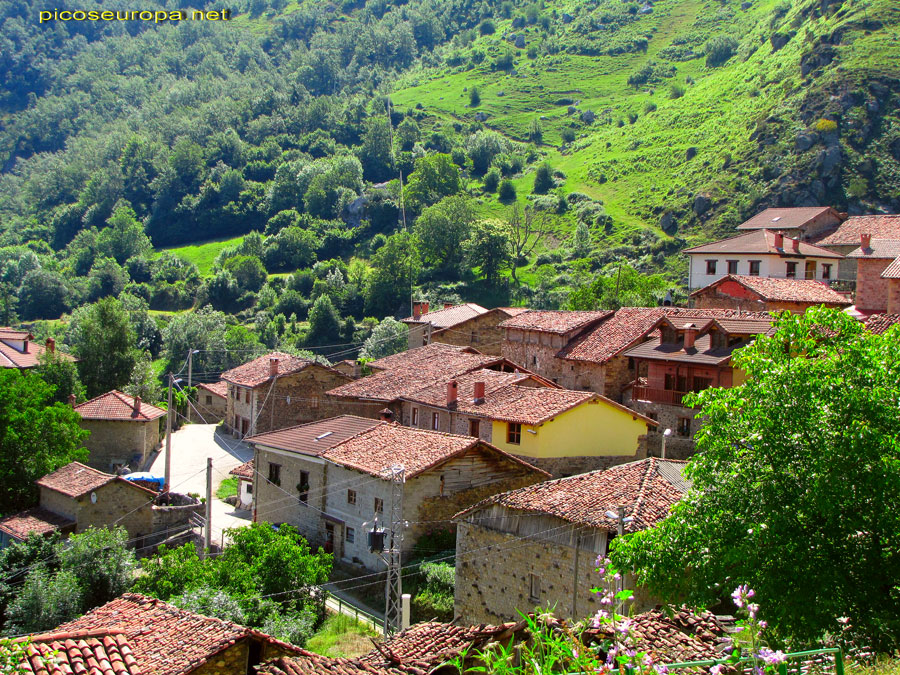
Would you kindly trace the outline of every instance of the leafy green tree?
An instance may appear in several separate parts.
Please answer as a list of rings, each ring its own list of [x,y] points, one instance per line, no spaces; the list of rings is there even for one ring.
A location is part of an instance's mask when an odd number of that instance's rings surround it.
[[[471,266],[479,268],[481,275],[489,285],[495,285],[499,282],[500,272],[509,262],[512,252],[511,239],[508,226],[501,221],[494,219],[477,221],[473,226],[471,236],[466,245],[466,259]]]
[[[8,605],[17,596],[28,573],[35,567],[42,567],[51,573],[59,569],[58,549],[57,545],[61,540],[61,535],[56,531],[44,537],[32,531],[24,541],[14,541],[0,551],[0,623],[4,622]]]
[[[493,131],[480,130],[469,137],[466,145],[467,152],[473,163],[474,172],[479,175],[486,173],[496,155],[508,151],[509,145],[501,135]]]
[[[746,382],[733,388],[712,387],[690,397],[687,403],[696,406],[705,421],[696,439],[699,450],[685,470],[693,485],[683,501],[655,528],[631,535],[614,550],[614,562],[637,572],[639,581],[661,599],[705,603],[715,602],[740,583],[753,587],[764,618],[780,639],[792,639],[807,645],[841,629],[836,617],[847,617],[857,644],[866,644],[879,653],[897,649],[900,633],[900,472],[900,328],[878,336],[844,313],[819,307],[810,309],[803,315],[781,314],[772,337],[761,335],[733,356],[733,366],[746,374]]]
[[[391,131],[385,116],[380,114],[371,117],[366,121],[362,145],[356,153],[364,169],[364,178],[369,181],[378,182],[384,182],[394,177],[391,144]]]
[[[615,309],[632,306],[641,307],[658,305],[671,285],[663,274],[647,274],[639,271],[624,262],[608,264],[602,272],[590,280],[577,284],[567,300],[566,309],[578,310]]]
[[[496,167],[492,167],[485,175],[483,179],[483,185],[486,192],[493,193],[498,189],[501,179],[501,175],[500,170]]]
[[[197,311],[178,314],[170,320],[163,332],[163,342],[165,346],[163,353],[167,360],[166,372],[179,373],[190,349],[200,351],[193,356],[193,366],[194,372],[222,371],[232,366],[228,362],[225,339],[227,327],[225,314],[206,305]]]
[[[136,335],[128,313],[117,298],[103,298],[92,305],[84,307],[73,313],[69,328],[69,343],[79,360],[78,365],[80,376],[90,398],[114,389],[119,389],[128,383],[137,360]]]
[[[142,225],[137,220],[136,215],[131,207],[125,204],[119,204],[107,222],[108,226],[100,231],[97,241],[97,246],[101,255],[111,257],[120,265],[124,264],[129,258],[147,253],[152,248],[150,240],[144,232]]]
[[[477,87],[475,86],[472,86],[469,92],[470,107],[478,107],[481,102],[481,98],[480,93]]]
[[[88,609],[104,604],[127,591],[132,584],[136,561],[134,551],[127,546],[128,533],[122,526],[110,529],[104,527],[98,528],[91,527],[84,532],[71,536],[65,545],[59,544],[58,555],[62,572],[69,572],[77,578],[82,590],[83,608]]]
[[[457,194],[461,189],[459,170],[448,154],[436,153],[421,157],[415,161],[415,169],[409,177],[408,182],[404,189],[409,204],[414,208],[420,208],[431,205],[445,197]]]
[[[317,298],[309,312],[309,330],[306,341],[306,346],[312,347],[337,344],[341,342],[341,318],[329,295],[323,294]]]
[[[514,185],[511,180],[505,179],[499,184],[498,195],[499,200],[504,203],[510,203],[516,200],[516,190]]]
[[[372,257],[372,270],[369,276],[369,282],[366,292],[366,314],[371,315],[386,315],[393,314],[407,305],[413,284],[418,276],[421,264],[417,248],[417,243],[413,236],[402,231],[389,237],[386,242]]]
[[[122,293],[129,279],[127,272],[111,257],[97,257],[89,273],[90,299],[94,300],[111,296],[116,297]]]
[[[574,235],[573,250],[574,255],[579,258],[585,257],[590,254],[591,246],[590,232],[587,224],[583,221],[579,220],[576,226]]]
[[[187,591],[180,596],[171,599],[172,603],[183,609],[208,616],[245,625],[247,622],[247,618],[239,600],[223,590],[206,586],[201,586]]]
[[[162,399],[162,388],[159,377],[153,365],[152,358],[148,352],[144,352],[137,360],[131,374],[130,380],[123,390],[127,394],[135,397],[139,396],[143,400],[149,402],[156,402]]]
[[[48,384],[56,388],[53,400],[62,403],[67,403],[69,395],[73,394],[79,402],[85,400],[85,389],[79,378],[77,367],[73,361],[64,357],[59,353],[46,350],[39,355],[39,366],[34,370],[36,374]]]
[[[243,291],[257,292],[266,281],[267,277],[266,269],[259,258],[255,256],[243,255],[239,255],[232,258],[228,259],[224,266],[224,270],[232,274],[239,288]]]
[[[171,549],[161,546],[156,556],[149,558],[143,562],[141,575],[137,577],[133,586],[134,591],[152,596],[164,600],[170,600],[194,589],[208,586],[212,581],[213,565],[205,564],[200,558],[195,544],[189,543],[177,548]]]
[[[533,191],[536,194],[545,194],[554,186],[551,166],[545,163],[540,165],[536,170],[535,175]]]
[[[389,316],[376,325],[370,336],[365,340],[359,356],[366,359],[377,359],[401,352],[408,348],[408,329],[407,325]]]
[[[86,461],[89,453],[81,446],[88,433],[79,427],[80,417],[70,406],[55,402],[53,388],[38,377],[22,373],[15,369],[0,369],[0,472],[3,488],[0,510],[7,513],[33,505],[38,493],[33,481],[74,460]]]
[[[403,151],[410,151],[416,143],[420,140],[421,136],[419,127],[414,118],[409,117],[405,117],[403,121],[398,125],[397,132],[397,137]]]
[[[26,320],[42,318],[55,319],[70,308],[72,294],[64,278],[58,273],[42,269],[35,269],[26,274],[17,292],[18,300],[18,311],[22,318]]]
[[[435,204],[424,209],[414,224],[414,232],[418,240],[422,261],[425,266],[440,269],[443,273],[457,271],[463,259],[463,244],[468,238],[475,216],[474,209],[469,199],[461,195],[447,197]]]
[[[265,233],[269,236],[275,235],[289,227],[297,226],[300,221],[300,213],[294,209],[280,211],[269,219],[266,225]]]
[[[312,266],[316,261],[316,252],[320,244],[318,239],[313,232],[292,226],[282,229],[275,235],[267,238],[264,252],[266,269],[272,272],[294,270]]]
[[[705,49],[707,67],[716,67],[725,64],[733,55],[737,49],[739,43],[732,37],[721,34],[710,39],[707,43]]]
[[[206,297],[211,306],[216,310],[225,311],[232,313],[236,311],[236,305],[242,294],[242,292],[233,274],[227,270],[221,270],[212,277],[207,280],[205,285]]]
[[[21,591],[9,607],[6,629],[9,633],[16,634],[45,631],[75,618],[83,612],[83,591],[77,575],[70,570],[61,570],[53,574],[40,567],[28,574]]]

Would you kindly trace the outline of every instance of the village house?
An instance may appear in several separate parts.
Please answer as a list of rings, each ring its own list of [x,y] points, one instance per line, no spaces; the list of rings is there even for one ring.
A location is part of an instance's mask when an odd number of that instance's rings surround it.
[[[866,233],[861,235],[860,246],[849,253],[847,257],[857,262],[857,276],[854,313],[862,316],[873,313],[900,313],[900,235],[894,239],[873,239]]]
[[[837,279],[839,262],[844,256],[827,249],[796,239],[788,238],[778,231],[759,229],[718,241],[684,250],[689,259],[688,287],[692,291],[706,286],[729,274],[762,277],[810,279],[828,282]]]
[[[487,309],[474,303],[466,303],[459,305],[444,303],[443,308],[429,311],[429,302],[413,302],[413,315],[402,320],[409,327],[409,350],[434,342],[462,346],[474,347],[482,353],[492,355],[500,355],[500,346],[502,335],[499,325],[502,321],[528,310],[521,308],[502,307],[493,309]]]
[[[7,327],[0,327],[0,367],[7,368],[14,368],[25,370],[37,367],[40,363],[41,355],[47,352],[57,355],[66,360],[75,361],[75,357],[60,351],[56,351],[54,338],[47,338],[45,345],[41,345],[33,341],[34,337],[30,332],[17,330]]]
[[[255,478],[253,492],[254,520],[295,525],[314,547],[321,546],[334,553],[335,560],[380,572],[385,564],[367,546],[366,531],[390,518],[392,468],[403,468],[402,518],[410,523],[404,534],[403,551],[411,550],[419,536],[433,529],[444,529],[455,512],[496,492],[532,484],[549,475],[477,438],[416,429],[386,422],[345,415],[336,418],[267,433],[248,439],[254,449]]]
[[[229,475],[235,476],[238,480],[237,500],[236,507],[245,510],[252,510],[253,488],[255,470],[253,460],[250,460],[230,470]]]
[[[829,307],[842,309],[852,304],[846,295],[840,293],[821,281],[791,278],[755,277],[743,275],[727,275],[706,286],[693,292],[690,297],[692,307],[699,309],[720,308],[755,312],[762,311],[774,312],[787,310],[796,313],[803,313],[810,307],[822,305]]]
[[[869,235],[870,240],[875,239],[883,239],[900,240],[900,215],[867,215],[849,217],[833,231],[813,242],[817,245],[845,256],[840,262],[839,269],[839,280],[853,282],[857,277],[857,258],[847,255],[861,246],[862,235]]]
[[[831,207],[789,207],[787,208],[767,208],[738,226],[737,230],[760,230],[764,229],[781,232],[784,236],[814,243],[824,235],[833,231],[847,218],[847,214],[837,211]]]
[[[133,593],[126,593],[76,619],[63,624],[51,632],[32,636],[38,650],[48,655],[54,649],[84,640],[94,653],[99,647],[92,640],[101,642],[111,659],[110,664],[121,663],[132,670],[114,671],[111,666],[102,673],[157,675],[242,675],[252,673],[261,662],[285,656],[294,656],[304,653],[299,648],[256,630],[229,621],[203,616],[156,599]],[[63,649],[67,658],[78,664],[81,660],[72,648]],[[74,667],[70,670],[61,669],[60,673],[101,673]]]
[[[482,369],[469,372],[457,378],[427,386],[403,398],[402,424],[409,426],[478,437],[557,476],[574,474],[636,459],[641,438],[656,422],[596,393],[563,389],[531,374],[506,373]]]
[[[503,622],[540,607],[553,607],[557,616],[583,619],[600,609],[599,599],[586,590],[596,584],[596,558],[607,554],[610,540],[617,534],[619,523],[606,512],[625,516],[624,533],[647,529],[665,517],[690,487],[681,474],[685,462],[650,458],[606,469],[546,482],[491,496],[457,515],[455,620],[462,623]],[[641,589],[635,589],[634,612],[655,604]],[[503,560],[503,574],[496,573],[497,560]]]
[[[685,405],[682,398],[689,392],[700,391],[709,387],[732,387],[743,382],[743,373],[731,366],[731,356],[735,350],[748,344],[759,335],[772,333],[771,319],[764,315],[747,315],[733,318],[707,317],[690,319],[678,315],[662,317],[648,334],[646,341],[628,350],[625,354],[635,362],[636,379],[625,393],[625,404],[657,420],[661,429],[670,429],[674,435],[667,445],[669,456],[685,457],[693,452],[693,437],[703,421],[695,418],[696,410]]]
[[[78,405],[74,405],[74,396],[70,396],[70,401],[81,418],[79,425],[91,434],[83,443],[90,452],[88,464],[97,469],[114,472],[124,467],[141,470],[153,451],[160,443],[160,421],[167,413],[163,410],[117,390],[113,390]]]
[[[227,406],[228,384],[222,380],[214,383],[201,383],[197,385],[196,408],[202,420],[208,423],[217,423],[225,419],[227,414]]]
[[[227,383],[226,426],[235,436],[244,437],[263,432],[330,417],[344,411],[338,404],[325,396],[325,392],[353,380],[350,376],[311,360],[278,352],[273,352],[223,373],[221,379]]]
[[[32,533],[44,536],[56,531],[65,536],[82,532],[90,527],[124,527],[136,548],[141,548],[147,543],[143,540],[155,531],[153,505],[158,493],[120,477],[102,472],[78,462],[72,462],[36,481],[40,491],[39,506],[0,519],[0,547],[5,547],[14,542],[24,540]]]

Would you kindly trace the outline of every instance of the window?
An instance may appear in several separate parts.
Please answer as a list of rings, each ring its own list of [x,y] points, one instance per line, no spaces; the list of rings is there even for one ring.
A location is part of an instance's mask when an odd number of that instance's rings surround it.
[[[684,437],[689,437],[690,435],[691,421],[689,417],[679,417],[677,424],[677,435]]]
[[[816,275],[816,269],[817,265],[816,261],[812,260],[808,260],[805,264],[805,279],[815,279]]]
[[[435,412],[436,413],[432,413],[432,417],[431,428],[433,430],[439,430],[439,414]]]
[[[693,379],[693,386],[692,391],[698,392],[703,390],[712,386],[712,378],[704,377],[697,377],[696,375]]]
[[[644,413],[646,417],[647,417],[655,421],[658,421],[658,412],[648,411]]]
[[[317,409],[319,406],[319,400],[317,396],[312,396],[310,400],[310,407],[313,409]]]
[[[345,527],[345,541],[348,543],[355,543],[355,529],[351,527]]]
[[[537,365],[537,361],[536,356],[532,356],[532,365],[535,366]]]
[[[246,490],[247,494],[252,494],[253,492],[253,483],[251,482],[246,482],[247,487]]]
[[[347,503],[352,505],[356,504],[357,495],[355,490],[349,490],[348,488],[347,495]]]
[[[536,601],[540,600],[541,588],[541,579],[539,575],[531,573],[529,576],[529,597],[531,601]]]
[[[280,473],[281,465],[269,462],[268,481],[276,486],[280,486]]]
[[[418,408],[412,408],[411,417],[411,426],[418,426],[419,420],[419,412]]]
[[[249,405],[251,397],[250,393],[250,390],[248,389],[246,390],[245,391],[245,403]]]
[[[822,279],[831,279],[831,272],[832,264],[823,264],[822,269]]]
[[[374,509],[375,513],[383,513],[384,510],[383,499],[375,497],[374,500]]]
[[[664,380],[664,389],[670,391],[675,389],[675,376],[670,373],[666,373]]]
[[[300,502],[304,504],[308,504],[309,488],[309,472],[305,471],[300,471],[300,481],[297,486]]]
[[[212,396],[208,395],[206,397],[206,403],[209,405],[213,404],[212,403]]]
[[[750,260],[749,263],[749,276],[760,276],[760,267],[761,261],[757,260]]]
[[[786,262],[786,278],[796,278],[797,270],[797,262]]]
[[[521,424],[515,423],[508,423],[507,434],[507,443],[512,444],[519,445],[521,442]]]
[[[476,419],[469,419],[469,435],[475,437],[480,437],[480,420]]]
[[[728,274],[738,274],[738,260],[727,260],[727,268]]]
[[[711,259],[713,260],[706,260],[706,275],[715,275],[717,267],[717,260]]]

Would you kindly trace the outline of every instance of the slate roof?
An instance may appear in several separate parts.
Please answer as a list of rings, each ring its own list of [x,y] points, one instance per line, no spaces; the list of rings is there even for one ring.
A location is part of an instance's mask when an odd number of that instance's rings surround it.
[[[104,632],[95,633],[87,631],[67,633],[50,633],[34,636],[28,652],[29,658],[24,664],[24,672],[40,675],[145,675],[138,664],[127,638],[120,633],[112,634]],[[37,656],[43,657],[43,661],[38,661]]]
[[[775,248],[775,242],[776,232],[762,228],[707,244],[686,249],[683,252],[689,255],[704,254],[754,254],[777,255],[781,257],[811,257],[840,259],[841,255],[827,249],[794,239],[784,237],[782,248]]]
[[[252,459],[232,469],[228,474],[249,480],[253,479],[255,470],[254,467],[254,461]]]
[[[40,507],[34,507],[16,514],[9,515],[0,519],[0,530],[13,537],[20,540],[26,539],[31,532],[43,536],[62,529],[75,526],[76,522]]]
[[[145,673],[156,675],[179,675],[190,672],[206,663],[223,650],[248,637],[256,638],[292,653],[301,653],[300,649],[258,631],[230,622],[197,614],[140,594],[126,593],[110,602],[58,627],[55,632],[64,634],[71,631],[102,630],[119,632],[127,639],[139,667]]]
[[[765,229],[802,229],[815,218],[830,211],[834,213],[835,217],[841,218],[841,214],[830,207],[795,207],[791,208],[767,208],[736,227],[740,230]]]
[[[864,216],[852,216],[839,225],[833,232],[816,242],[820,246],[835,246],[860,245],[862,234],[870,234],[873,239],[900,239],[900,215],[868,215]]]
[[[334,463],[376,476],[384,477],[392,467],[400,465],[404,466],[404,475],[407,480],[477,447],[544,475],[548,474],[517,458],[477,438],[402,426],[394,423],[379,422],[376,426],[324,451],[320,456]]]
[[[452,327],[488,312],[489,310],[475,303],[465,303],[459,305],[433,310],[423,314],[417,320],[412,316],[400,320],[405,323],[430,323],[436,328],[442,329]]]
[[[246,442],[262,445],[307,455],[319,455],[329,448],[381,423],[377,420],[350,415],[342,415],[322,420],[303,424],[249,437]]]
[[[556,310],[531,310],[519,314],[501,323],[499,327],[523,330],[531,330],[563,335],[580,328],[584,328],[611,315],[612,311],[578,311]]]
[[[166,411],[143,401],[141,403],[139,412],[135,411],[135,398],[117,390],[113,390],[74,407],[83,419],[96,420],[148,422],[167,415]]]
[[[650,527],[667,516],[671,507],[681,499],[690,486],[681,476],[681,470],[687,462],[648,458],[610,468],[540,483],[489,497],[454,516],[458,518],[496,504],[510,509],[550,515],[572,523],[612,531],[616,531],[616,523],[604,515],[607,510],[615,511],[620,504],[626,506],[626,515],[634,518],[625,525],[626,532],[639,531]]]
[[[270,358],[279,358],[277,378],[298,372],[308,367],[315,365],[332,370],[327,366],[317,364],[311,360],[280,352],[271,352],[223,373],[220,378],[227,382],[246,387],[254,388],[272,380],[270,373]]]
[[[32,335],[28,332],[5,328],[0,328],[0,367],[25,369],[39,366],[40,357],[46,350],[45,346],[32,341]],[[13,346],[10,342],[27,339],[26,351],[22,351]],[[76,361],[75,357],[56,349],[55,353],[65,360]]]
[[[877,334],[882,334],[895,325],[900,324],[900,314],[873,314],[861,319],[863,323],[870,332]]]
[[[811,279],[777,278],[729,274],[691,293],[691,296],[702,295],[728,281],[732,281],[737,283],[760,296],[763,300],[797,302],[815,304],[826,304],[846,306],[852,304],[847,297],[839,293],[823,282]]]
[[[849,258],[884,259],[893,259],[900,256],[900,236],[896,239],[872,239],[868,248],[864,249],[860,246],[846,255]]]
[[[213,383],[201,383],[197,385],[198,388],[205,390],[213,394],[224,398],[227,397],[227,389],[228,383],[223,380]]]

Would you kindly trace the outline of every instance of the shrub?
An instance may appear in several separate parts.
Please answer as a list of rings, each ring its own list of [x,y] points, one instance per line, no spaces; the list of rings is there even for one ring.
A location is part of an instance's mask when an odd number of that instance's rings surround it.
[[[669,91],[669,99],[677,99],[682,97],[685,93],[685,89],[682,85],[676,84],[671,84]]]
[[[497,190],[501,179],[500,171],[496,167],[492,167],[485,175],[483,180],[483,184],[485,191],[493,193]]]
[[[814,128],[819,132],[826,133],[833,132],[837,130],[838,126],[836,121],[825,118],[821,118],[814,124]]]
[[[500,184],[498,191],[498,196],[501,202],[505,203],[514,201],[516,198],[516,190],[511,180],[505,179]]]
[[[553,186],[552,168],[547,164],[543,164],[537,168],[535,175],[533,191],[536,194],[546,194]]]
[[[497,58],[494,64],[494,68],[497,70],[509,71],[514,68],[514,58],[512,50],[507,48],[502,55]]]
[[[648,114],[657,110],[657,108],[656,104],[652,102],[649,102],[645,105],[644,110],[645,114]]]
[[[308,639],[314,634],[317,621],[316,615],[306,608],[302,611],[283,614],[272,613],[264,622],[261,631],[279,639],[301,647],[305,645]]]
[[[488,19],[482,21],[479,27],[479,32],[483,35],[493,35],[496,31],[495,25],[492,20]]]
[[[480,105],[481,101],[480,94],[477,87],[473,86],[469,93],[470,107],[476,107]]]
[[[707,43],[705,51],[706,55],[706,65],[709,67],[717,67],[722,65],[728,61],[734,54],[737,49],[738,45],[737,41],[732,37],[720,35],[712,38]]]
[[[576,137],[575,130],[568,128],[564,128],[561,133],[562,140],[566,143],[570,143],[575,141]]]

